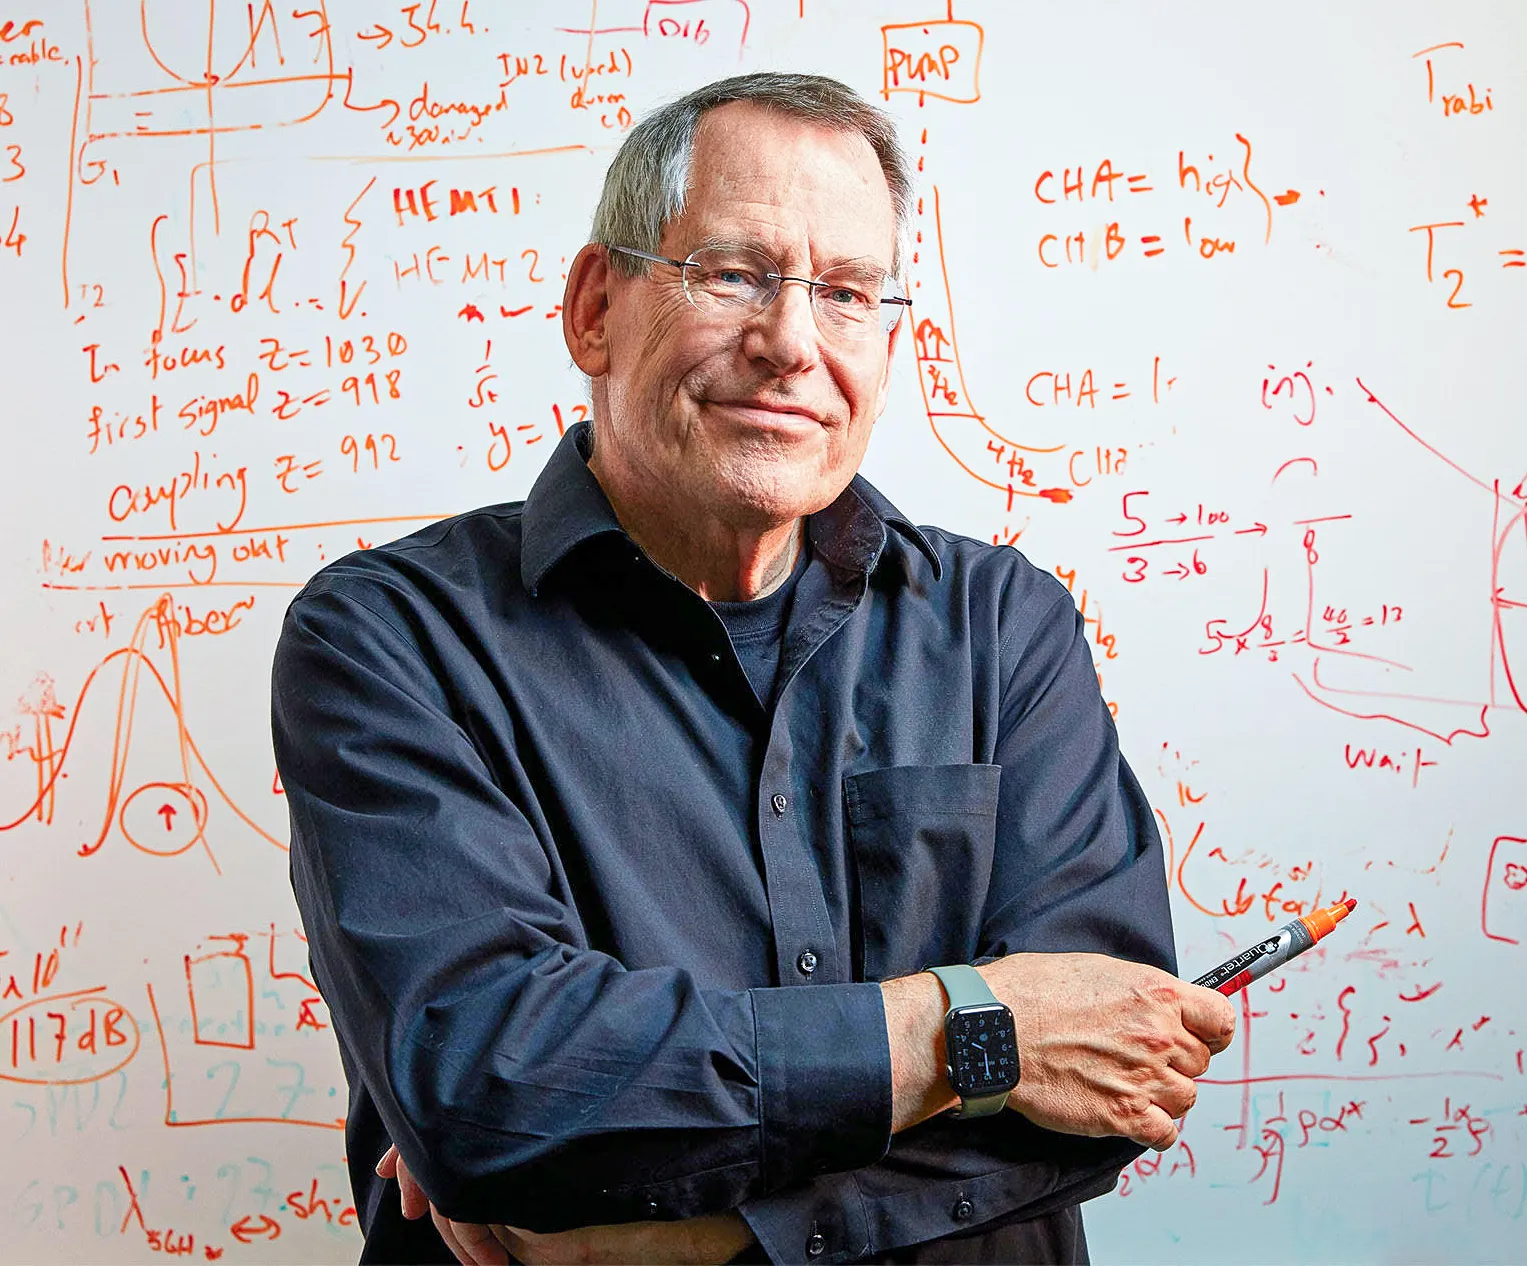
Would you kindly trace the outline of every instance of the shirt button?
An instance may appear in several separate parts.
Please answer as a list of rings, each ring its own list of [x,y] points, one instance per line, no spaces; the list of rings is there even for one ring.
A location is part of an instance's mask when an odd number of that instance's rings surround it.
[[[812,1233],[806,1242],[806,1252],[808,1256],[813,1258],[818,1257],[825,1251],[826,1245],[825,1237],[819,1233]]]
[[[655,1201],[649,1201],[647,1208],[648,1217],[657,1217],[660,1211],[659,1204]]]
[[[721,660],[720,654],[715,652],[709,653],[709,659],[712,664],[719,664]]]
[[[973,1214],[973,1204],[967,1199],[961,1198],[952,1208],[951,1215],[955,1220],[962,1221],[969,1220]]]
[[[779,816],[783,815],[788,805],[787,797],[784,794],[776,792],[771,798],[770,803],[775,814]]]
[[[818,959],[814,952],[807,950],[800,954],[797,961],[798,968],[802,974],[810,976],[817,969]]]

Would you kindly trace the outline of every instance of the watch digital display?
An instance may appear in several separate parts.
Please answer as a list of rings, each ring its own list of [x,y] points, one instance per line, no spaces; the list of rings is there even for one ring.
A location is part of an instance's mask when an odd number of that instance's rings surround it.
[[[947,1016],[945,1030],[950,1080],[955,1091],[964,1098],[1004,1093],[1014,1088],[1019,1082],[1019,1065],[1013,1016],[1006,1006],[994,1005],[961,1007]]]

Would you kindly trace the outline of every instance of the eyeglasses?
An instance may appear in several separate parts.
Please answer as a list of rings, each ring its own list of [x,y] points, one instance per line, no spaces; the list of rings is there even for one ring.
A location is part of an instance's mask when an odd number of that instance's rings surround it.
[[[760,252],[741,246],[717,246],[700,248],[681,261],[626,247],[612,246],[609,250],[652,262],[671,265],[681,270],[685,295],[694,308],[716,317],[728,312],[740,318],[760,312],[774,300],[786,280],[807,285],[812,311],[819,330],[828,336],[856,341],[887,335],[895,328],[904,309],[912,304],[894,277],[873,264],[848,263],[830,268],[811,280],[782,274],[774,261]]]

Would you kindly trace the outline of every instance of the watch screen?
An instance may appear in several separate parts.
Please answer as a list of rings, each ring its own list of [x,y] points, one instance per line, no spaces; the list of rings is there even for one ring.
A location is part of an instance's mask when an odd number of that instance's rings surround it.
[[[946,1026],[946,1039],[953,1088],[964,1098],[1009,1091],[1018,1084],[1019,1066],[1014,1025],[1011,1012],[999,1004],[959,1009],[949,1017]]]

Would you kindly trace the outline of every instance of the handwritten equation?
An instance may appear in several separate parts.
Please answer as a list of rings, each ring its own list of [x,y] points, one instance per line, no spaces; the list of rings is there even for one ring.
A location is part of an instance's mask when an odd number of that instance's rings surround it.
[[[604,0],[543,10],[506,0],[69,2],[0,10],[0,282],[16,315],[0,343],[10,461],[0,464],[6,637],[0,688],[0,1085],[0,1238],[28,1260],[354,1260],[360,1243],[344,1160],[345,1080],[288,888],[286,806],[268,738],[267,666],[287,601],[322,566],[472,507],[524,498],[554,444],[592,411],[561,340],[563,286],[614,150],[655,103],[738,72],[826,67],[893,114],[916,182],[902,263],[912,301],[865,471],[910,517],[1026,554],[1077,606],[1078,636],[1162,836],[1183,969],[1215,962],[1290,919],[1350,892],[1364,918],[1240,997],[1240,1036],[1208,1074],[1176,1146],[1128,1167],[1113,1199],[1088,1207],[1095,1253],[1133,1260],[1320,1256],[1309,1226],[1358,1227],[1377,1256],[1510,1258],[1527,1214],[1527,1017],[1510,986],[1527,959],[1527,825],[1513,795],[1527,733],[1527,457],[1515,424],[1527,377],[1512,340],[1527,300],[1527,188],[1513,160],[1527,138],[1519,30],[1488,6],[1379,13],[1343,27],[1308,0],[1267,24],[1234,15],[1190,31],[1119,5],[1013,6],[986,0]]]

